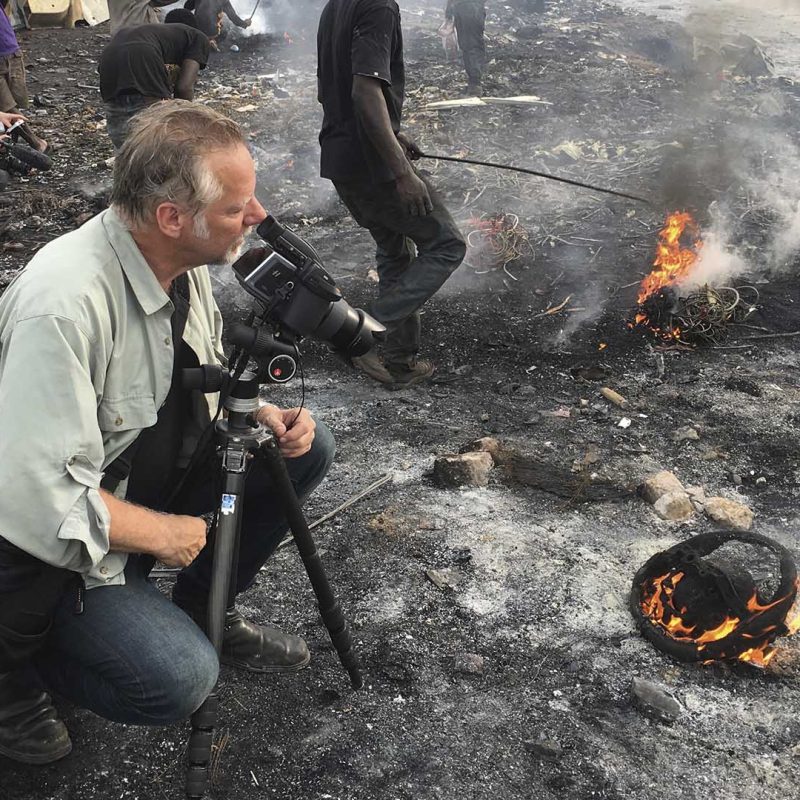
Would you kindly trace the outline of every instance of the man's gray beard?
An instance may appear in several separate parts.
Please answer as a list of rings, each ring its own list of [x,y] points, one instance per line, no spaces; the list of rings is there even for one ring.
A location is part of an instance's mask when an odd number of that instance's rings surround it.
[[[209,260],[210,264],[225,266],[232,264],[238,257],[243,247],[245,241],[253,229],[249,228],[243,233],[240,241],[225,252],[222,257],[214,260]],[[193,232],[196,237],[205,241],[210,241],[210,232],[207,225],[204,213],[198,213],[193,219]]]

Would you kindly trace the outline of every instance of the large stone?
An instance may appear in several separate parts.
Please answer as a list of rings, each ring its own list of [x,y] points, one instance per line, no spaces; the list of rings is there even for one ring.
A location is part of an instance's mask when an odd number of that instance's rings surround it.
[[[673,722],[682,714],[682,707],[674,698],[659,686],[649,681],[634,676],[631,686],[632,692],[642,710],[646,713],[666,722]]]
[[[681,490],[666,493],[660,497],[654,504],[654,509],[659,516],[663,519],[673,521],[681,521],[686,520],[693,516],[694,512],[694,507],[687,493]]]
[[[484,658],[478,654],[472,653],[462,653],[455,656],[454,661],[454,670],[460,673],[471,675],[484,675]]]
[[[715,522],[723,526],[745,531],[751,528],[754,516],[753,512],[747,505],[722,497],[706,497],[704,505],[706,514]]]
[[[647,478],[640,488],[641,494],[646,501],[653,504],[661,497],[669,493],[678,491],[683,493],[684,487],[674,474],[668,471],[661,471]]]
[[[498,465],[508,460],[510,453],[501,443],[498,439],[489,436],[480,438],[461,448],[460,453],[475,452],[485,452],[490,454],[494,463]]]
[[[456,455],[446,455],[438,457],[435,461],[433,475],[435,481],[441,486],[449,487],[472,486],[480,487],[488,485],[489,474],[494,465],[493,457],[487,452],[469,452]]]

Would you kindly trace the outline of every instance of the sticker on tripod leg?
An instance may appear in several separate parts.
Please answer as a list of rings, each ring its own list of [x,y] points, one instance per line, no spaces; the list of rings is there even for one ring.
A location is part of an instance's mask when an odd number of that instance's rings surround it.
[[[223,494],[221,500],[220,513],[224,515],[234,514],[237,496],[230,494]]]

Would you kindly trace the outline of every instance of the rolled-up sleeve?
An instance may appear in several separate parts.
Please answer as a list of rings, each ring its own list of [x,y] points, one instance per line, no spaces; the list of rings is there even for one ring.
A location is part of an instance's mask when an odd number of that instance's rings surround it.
[[[105,370],[105,352],[74,321],[51,315],[27,318],[17,322],[0,347],[0,535],[43,561],[86,574],[108,553],[110,515],[99,493],[104,458],[103,435],[98,423],[97,406]]]

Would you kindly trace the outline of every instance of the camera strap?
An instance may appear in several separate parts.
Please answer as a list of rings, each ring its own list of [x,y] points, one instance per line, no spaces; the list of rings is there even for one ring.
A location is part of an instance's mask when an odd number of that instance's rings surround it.
[[[135,440],[112,462],[107,466],[100,487],[113,493],[122,481],[129,477],[138,453],[144,444],[149,449],[148,444],[159,439],[158,434],[164,431],[165,426],[170,428],[175,421],[168,418],[175,412],[174,393],[180,391],[180,369],[176,369],[183,344],[183,334],[188,318],[190,296],[188,275],[184,273],[175,279],[170,295],[175,307],[171,318],[174,362],[172,381],[167,400],[158,411],[156,424],[139,432]]]

